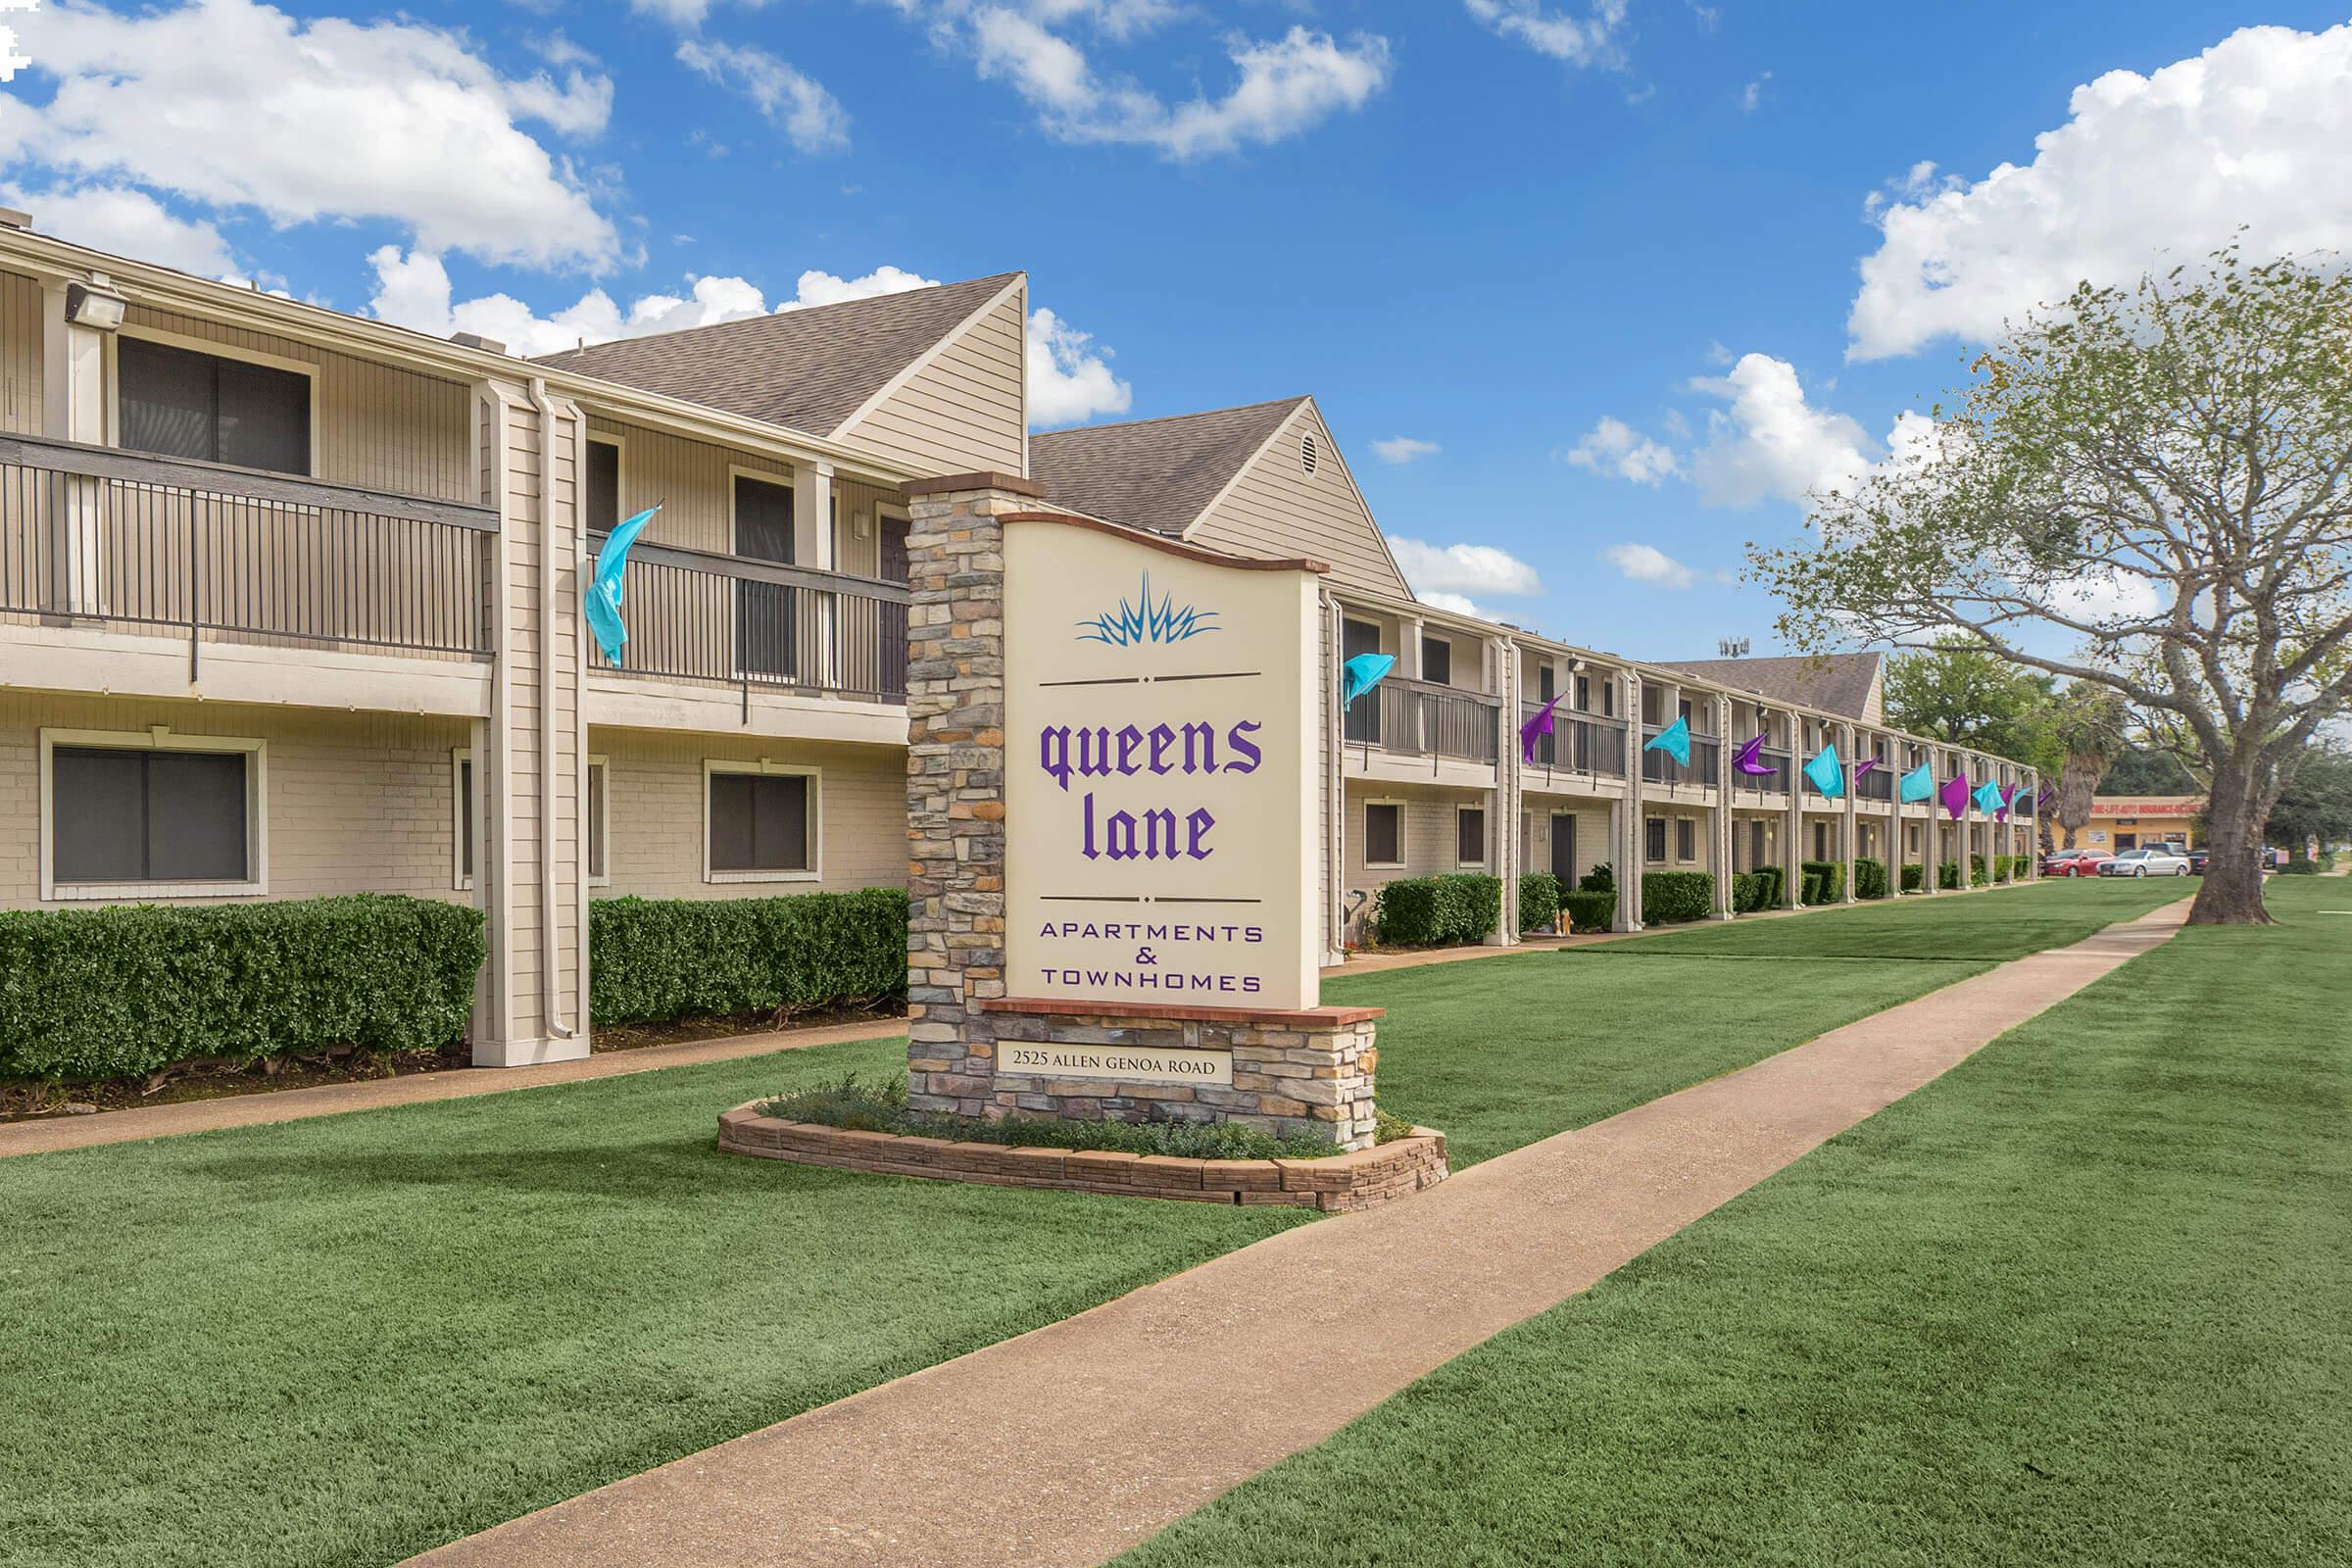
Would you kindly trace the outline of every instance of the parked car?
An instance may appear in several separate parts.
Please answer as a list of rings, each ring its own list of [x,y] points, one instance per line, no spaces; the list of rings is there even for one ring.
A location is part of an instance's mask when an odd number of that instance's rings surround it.
[[[2151,846],[2122,852],[2098,865],[2098,874],[2105,876],[2184,876],[2190,874],[2190,862],[2188,857],[2162,846]]]
[[[2204,875],[2207,870],[2209,858],[2209,850],[2199,848],[2187,852],[2191,873],[2197,875]]]
[[[2080,849],[2055,851],[2044,857],[2041,871],[2043,877],[2077,877],[2096,874],[2099,864],[2112,858],[2107,852]]]

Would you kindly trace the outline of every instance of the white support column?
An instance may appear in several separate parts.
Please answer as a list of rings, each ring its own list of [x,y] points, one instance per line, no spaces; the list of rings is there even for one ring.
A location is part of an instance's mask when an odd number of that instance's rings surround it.
[[[1501,884],[1500,915],[1494,942],[1503,947],[1518,945],[1517,915],[1520,863],[1522,859],[1520,767],[1515,716],[1518,710],[1519,662],[1512,644],[1501,638],[1487,639],[1488,687],[1502,699],[1496,717],[1497,761],[1495,789],[1491,793],[1492,848]]]
[[[1843,797],[1842,835],[1844,855],[1843,887],[1843,902],[1850,905],[1859,901],[1855,885],[1856,860],[1858,857],[1858,783],[1853,770],[1860,758],[1856,727],[1849,723],[1840,726],[1845,760],[1846,786]]]
[[[836,568],[838,543],[834,516],[833,465],[825,463],[796,464],[793,473],[795,559],[812,568],[829,571]],[[837,685],[843,664],[839,655],[836,603],[830,593],[813,594],[810,635],[813,641],[813,663],[823,686]]]
[[[1417,617],[1400,619],[1398,666],[1405,679],[1419,680],[1424,678],[1424,656],[1423,639],[1425,622]]]
[[[1616,930],[1642,931],[1642,882],[1646,841],[1642,768],[1644,730],[1642,703],[1642,681],[1629,670],[1617,678],[1622,681],[1623,709],[1627,726],[1625,822],[1616,873],[1620,906]]]
[[[43,433],[49,437],[97,445],[109,444],[107,368],[110,332],[67,319],[70,284],[52,281],[43,290]],[[71,476],[60,479],[62,503],[51,515],[51,564],[46,608],[63,614],[103,614],[102,517],[103,480]],[[104,273],[92,272],[89,279],[99,288],[112,288]]]
[[[1803,837],[1803,734],[1801,717],[1792,710],[1788,714],[1788,793],[1782,825],[1783,908],[1794,908],[1800,906],[1802,886]]]
[[[1731,700],[1719,694],[1706,700],[1712,704],[1717,744],[1717,760],[1713,782],[1716,802],[1710,816],[1710,838],[1715,878],[1714,918],[1728,920],[1734,917],[1735,857],[1732,818],[1733,779],[1732,760]]]

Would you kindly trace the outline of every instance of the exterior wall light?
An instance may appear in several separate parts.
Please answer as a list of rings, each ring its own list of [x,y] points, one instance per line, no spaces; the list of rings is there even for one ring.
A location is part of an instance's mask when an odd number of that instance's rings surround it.
[[[98,278],[90,285],[75,283],[68,286],[65,310],[66,320],[102,331],[114,331],[122,324],[126,308],[125,298],[107,289],[104,278]]]

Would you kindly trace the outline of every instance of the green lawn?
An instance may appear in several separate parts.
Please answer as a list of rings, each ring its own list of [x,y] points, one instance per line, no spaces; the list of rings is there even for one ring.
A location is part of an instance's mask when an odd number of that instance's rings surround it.
[[[2352,906],[2345,884],[2280,878],[2270,891],[2280,928],[2188,930],[1563,1304],[1452,1362],[1318,1447],[1257,1478],[1120,1560],[1123,1568],[1364,1565],[2096,1565],[2278,1568],[2352,1562],[2352,920],[2316,911]]]
[[[904,1059],[901,1044],[881,1041],[542,1090],[0,1162],[0,1314],[10,1346],[0,1433],[0,1564],[234,1568],[250,1564],[376,1565],[1062,1316],[1299,1221],[1295,1214],[861,1177],[715,1154],[714,1114],[729,1103],[854,1071],[880,1078]],[[1720,962],[1699,950],[1741,934],[1710,928],[1620,950],[1553,953],[1353,978],[1328,987],[1331,1000],[1383,1004],[1382,1102],[1452,1133],[1457,1160],[1482,1158],[1720,1072],[1972,970],[1980,963],[1851,958]],[[1792,932],[1875,917],[1896,941],[1916,918],[1954,932],[1997,925],[2001,906],[2093,926],[2155,902],[2143,889],[2093,884],[1777,922]]]

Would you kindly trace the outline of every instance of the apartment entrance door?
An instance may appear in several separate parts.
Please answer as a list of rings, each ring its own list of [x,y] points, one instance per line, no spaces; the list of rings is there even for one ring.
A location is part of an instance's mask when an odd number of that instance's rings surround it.
[[[796,588],[782,583],[740,581],[737,585],[737,664],[740,674],[793,680],[798,674]],[[793,490],[789,486],[738,473],[733,482],[735,554],[742,559],[787,564],[795,564]]]
[[[1572,812],[1553,812],[1550,817],[1550,871],[1567,888],[1574,888],[1577,878],[1577,816]]]

